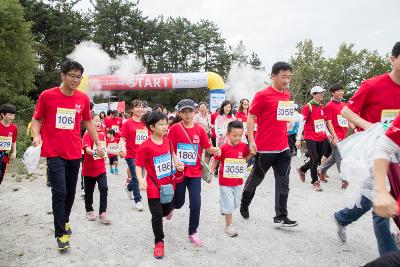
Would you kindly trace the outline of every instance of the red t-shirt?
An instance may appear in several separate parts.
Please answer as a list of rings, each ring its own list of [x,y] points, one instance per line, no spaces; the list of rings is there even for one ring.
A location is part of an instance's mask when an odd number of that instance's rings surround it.
[[[112,140],[110,138],[106,138],[106,142],[107,150],[107,152],[110,147],[114,147],[114,149],[117,145],[118,147],[119,139],[114,137]],[[110,158],[119,155],[117,154],[112,154],[108,153],[108,157]]]
[[[247,144],[241,142],[235,146],[230,145],[226,143],[220,147],[221,151],[221,156],[214,155],[215,160],[220,161],[219,174],[219,184],[225,186],[237,186],[243,184],[243,179],[247,169],[247,164],[244,159],[248,156],[250,152]]]
[[[151,133],[147,128],[142,122],[137,122],[132,119],[128,119],[125,123],[123,123],[120,137],[124,137],[126,140],[126,148],[127,152],[126,154],[126,158],[136,158],[136,152],[140,145],[149,137]]]
[[[89,147],[93,150],[94,146],[94,141],[88,132],[86,132],[83,137],[82,143],[82,147],[84,151],[84,159],[82,169],[82,175],[86,177],[86,176],[91,177],[96,177],[103,173],[106,173],[105,160],[104,158],[96,159],[94,159],[93,155],[91,155],[86,152],[86,148]],[[98,132],[99,140],[101,141],[105,141],[105,137],[103,133],[102,132]]]
[[[62,93],[59,86],[46,90],[41,93],[34,113],[33,118],[42,121],[41,132],[43,143],[41,150],[41,156],[46,157],[56,157],[58,156],[67,160],[77,159],[81,158],[81,140],[80,133],[82,120],[87,121],[91,121],[90,106],[90,101],[87,95],[75,89],[73,96],[67,96]]]
[[[215,121],[216,119],[219,114],[220,113],[215,112],[211,114],[211,125],[215,125]],[[215,128],[214,126],[211,130],[212,136],[214,138],[216,138],[216,135]]]
[[[202,176],[202,168],[200,160],[201,159],[197,158],[202,156],[202,150],[210,148],[211,144],[206,132],[202,127],[195,123],[193,128],[185,128],[186,131],[193,144],[197,149],[199,156],[197,154],[194,150],[193,147],[181,127],[182,123],[181,122],[175,124],[171,126],[168,136],[169,139],[179,160],[185,164],[184,176],[191,178],[198,178]]]
[[[347,134],[348,125],[348,121],[341,115],[341,111],[345,105],[346,104],[342,102],[338,102],[334,100],[332,100],[325,106],[324,111],[325,121],[331,120],[334,130],[339,140],[342,140],[346,138]]]
[[[398,115],[389,128],[386,132],[386,136],[388,137],[395,143],[399,146],[400,146],[400,115]]]
[[[2,122],[0,120],[0,151],[11,151],[12,149],[12,144],[16,142],[17,141],[18,131],[17,127],[15,124],[11,123],[10,124],[8,127],[4,126]]]
[[[360,117],[371,123],[382,122],[391,123],[397,115],[400,108],[400,85],[394,83],[389,74],[387,73],[367,80],[362,83],[360,87],[350,100],[346,104],[352,111],[360,115]]]
[[[261,152],[270,151],[282,151],[288,148],[288,144],[287,121],[277,121],[277,110],[279,101],[290,101],[290,95],[289,91],[279,92],[270,86],[263,90],[256,93],[250,107],[249,112],[257,117],[257,135],[255,135],[255,141],[257,146],[257,150]]]
[[[307,104],[303,107],[302,112],[303,118],[305,122],[304,129],[304,139],[307,140],[312,140],[318,142],[322,142],[325,138],[326,137],[325,130],[324,109],[322,105],[312,105],[312,110],[310,113],[310,104]]]
[[[242,112],[238,111],[237,113],[236,111],[235,117],[238,121],[239,120],[243,122],[247,122],[247,113]]]
[[[160,198],[160,194],[159,189],[160,185],[171,184],[172,179],[171,174],[172,159],[171,158],[169,141],[167,138],[163,138],[163,143],[159,145],[155,143],[149,137],[139,148],[137,152],[137,156],[135,160],[135,165],[146,169],[147,173],[146,179],[147,183],[147,198]],[[156,181],[157,187],[155,184]]]
[[[105,120],[105,127],[107,130],[111,129],[115,129],[114,130],[116,134],[114,135],[117,137],[119,137],[121,130],[120,132],[122,125],[122,118],[118,117],[114,118],[115,117],[112,117]]]

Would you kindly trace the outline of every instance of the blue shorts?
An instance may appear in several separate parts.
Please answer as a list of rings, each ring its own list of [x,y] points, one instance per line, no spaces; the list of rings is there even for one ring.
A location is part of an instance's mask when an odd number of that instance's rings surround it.
[[[220,210],[222,215],[231,214],[240,206],[241,201],[242,185],[236,186],[224,186],[220,185]]]

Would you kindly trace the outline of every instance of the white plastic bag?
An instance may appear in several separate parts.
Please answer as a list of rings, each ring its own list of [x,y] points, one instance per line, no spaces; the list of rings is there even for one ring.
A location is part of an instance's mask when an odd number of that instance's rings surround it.
[[[25,166],[27,170],[30,174],[37,169],[39,163],[41,151],[41,146],[37,146],[37,147],[30,146],[24,153],[22,161]]]
[[[338,144],[338,147],[342,157],[341,168],[341,177],[348,181],[349,185],[345,193],[345,197],[346,207],[351,208],[355,206],[361,208],[361,204],[360,204],[362,196],[364,196],[372,201],[373,197],[373,177],[372,173],[373,163],[373,156],[376,144],[379,138],[385,131],[383,124],[379,123],[378,122],[365,131],[353,135]]]

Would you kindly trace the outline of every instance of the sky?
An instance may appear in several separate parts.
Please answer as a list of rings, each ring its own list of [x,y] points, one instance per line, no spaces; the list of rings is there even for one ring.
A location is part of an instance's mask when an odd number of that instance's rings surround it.
[[[312,39],[315,46],[323,46],[326,57],[333,57],[338,51],[339,45],[343,42],[354,44],[356,51],[365,48],[369,50],[377,50],[382,56],[390,52],[395,42],[400,41],[400,0],[337,0],[333,1],[319,0],[274,0],[184,0],[139,0],[139,9],[147,16],[154,18],[160,15],[167,17],[184,17],[194,22],[204,19],[211,20],[217,24],[223,37],[227,40],[228,45],[236,46],[242,39],[246,47],[248,55],[254,52],[258,54],[264,66],[268,69],[275,62],[281,60],[288,60],[296,51],[296,43],[306,39]],[[90,5],[89,0],[82,0],[77,7],[86,10]]]

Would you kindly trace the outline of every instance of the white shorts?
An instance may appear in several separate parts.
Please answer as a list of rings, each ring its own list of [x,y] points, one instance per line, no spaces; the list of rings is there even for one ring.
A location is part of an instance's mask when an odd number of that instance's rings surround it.
[[[240,205],[241,201],[242,185],[236,186],[224,186],[220,185],[220,206],[221,214],[223,215],[228,214],[232,214]]]

